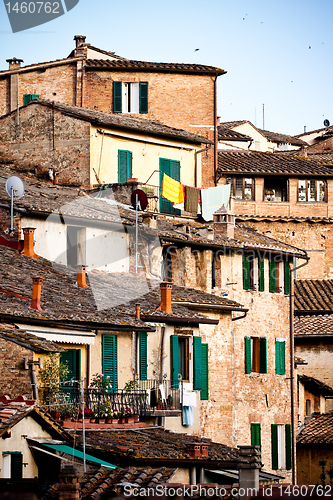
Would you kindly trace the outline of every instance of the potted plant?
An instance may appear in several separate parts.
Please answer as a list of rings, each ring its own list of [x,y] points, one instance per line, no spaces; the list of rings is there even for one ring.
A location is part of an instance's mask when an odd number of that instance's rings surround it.
[[[48,405],[51,416],[56,420],[60,420],[61,416],[61,408],[63,403],[62,399],[62,389],[61,385],[62,381],[66,379],[70,370],[67,365],[60,362],[60,353],[51,353],[44,363],[44,368],[39,371],[38,375],[39,383],[39,387],[41,395],[41,400],[44,405]]]

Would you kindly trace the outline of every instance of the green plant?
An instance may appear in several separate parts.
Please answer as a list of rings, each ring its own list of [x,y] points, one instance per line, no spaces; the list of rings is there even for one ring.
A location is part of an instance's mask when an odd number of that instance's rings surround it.
[[[110,376],[105,375],[101,373],[100,374],[96,373],[92,377],[91,383],[90,384],[89,389],[93,389],[102,391],[103,392],[111,392],[112,390],[112,386],[110,378]]]
[[[40,370],[38,376],[43,388],[47,388],[54,392],[60,392],[61,382],[63,380],[68,376],[69,370],[68,366],[60,362],[60,353],[52,353],[46,361],[45,360],[44,368]]]
[[[134,380],[130,380],[125,384],[124,388],[125,392],[131,392],[139,389],[139,385],[138,381]]]

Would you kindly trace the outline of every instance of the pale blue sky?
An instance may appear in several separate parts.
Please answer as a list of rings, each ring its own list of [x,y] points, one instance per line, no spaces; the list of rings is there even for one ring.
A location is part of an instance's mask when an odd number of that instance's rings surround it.
[[[326,117],[333,125],[332,83],[333,77],[332,57],[333,51],[332,19],[333,15],[333,0],[281,0],[274,2],[270,0],[170,0],[166,3],[149,0],[126,0],[115,2],[111,0],[80,0],[79,4],[64,16],[36,28],[13,34],[8,21],[4,4],[0,5],[0,69],[7,69],[6,58],[15,57],[23,59],[25,64],[47,61],[66,57],[74,47],[73,37],[77,34],[86,35],[88,43],[131,59],[167,62],[194,62],[216,66],[226,70],[227,74],[218,78],[218,113],[224,121],[246,119],[261,128],[263,124],[263,102],[265,106],[265,129],[292,135],[302,133],[305,125],[308,131],[323,127],[323,121]]]

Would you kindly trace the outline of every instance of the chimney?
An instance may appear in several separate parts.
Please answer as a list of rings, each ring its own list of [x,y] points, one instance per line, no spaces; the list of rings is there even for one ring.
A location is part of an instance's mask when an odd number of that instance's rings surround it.
[[[74,38],[76,44],[76,48],[80,47],[81,45],[85,44],[86,36],[80,35],[75,35]]]
[[[87,266],[85,265],[77,265],[77,283],[78,287],[83,288],[88,287],[87,283],[86,282],[86,270]]]
[[[35,254],[34,247],[34,237],[35,229],[37,228],[28,227],[27,228],[23,228],[24,240],[24,247],[22,253],[23,254],[30,257],[34,258],[38,258],[38,254]]]
[[[235,220],[235,215],[231,213],[231,211],[225,208],[224,204],[222,207],[213,214],[214,228],[214,234],[221,236],[225,236],[228,238],[234,238]]]
[[[15,58],[9,59],[8,59],[5,61],[9,63],[9,70],[13,70],[17,69],[21,67],[21,63],[25,62],[21,59],[18,59],[14,57]]]
[[[30,306],[31,310],[32,309],[42,310],[41,305],[40,307],[41,291],[43,279],[43,278],[39,276],[31,278],[33,279],[33,283],[32,300]]]
[[[135,305],[136,307],[136,311],[135,315],[136,319],[140,319],[140,303],[136,303]]]
[[[62,467],[59,479],[58,492],[59,490],[59,500],[80,500],[80,479],[78,469],[75,465],[67,464]]]
[[[171,301],[171,294],[173,283],[169,282],[161,282],[160,284],[161,296],[161,302],[160,306],[157,310],[162,310],[168,314],[172,314]]]

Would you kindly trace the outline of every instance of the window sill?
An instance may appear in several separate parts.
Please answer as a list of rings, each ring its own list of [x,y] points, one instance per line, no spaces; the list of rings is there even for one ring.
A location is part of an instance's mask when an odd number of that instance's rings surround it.
[[[313,204],[324,205],[324,206],[328,204],[328,202],[326,201],[322,202],[324,201],[297,201],[296,204],[303,204],[307,205],[311,204],[311,205]]]

